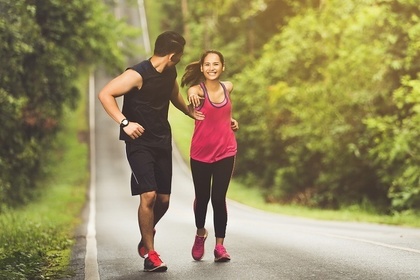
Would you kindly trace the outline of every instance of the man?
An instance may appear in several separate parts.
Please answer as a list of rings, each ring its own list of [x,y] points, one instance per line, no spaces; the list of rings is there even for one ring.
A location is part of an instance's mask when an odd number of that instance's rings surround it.
[[[131,187],[132,195],[139,195],[138,222],[142,238],[138,246],[139,255],[144,258],[144,271],[162,272],[167,270],[167,266],[162,261],[154,248],[154,242],[155,226],[168,209],[171,190],[172,168],[172,160],[171,131],[168,116],[169,102],[187,115],[195,119],[200,120],[204,118],[202,114],[194,110],[192,106],[187,106],[179,91],[179,87],[176,80],[177,74],[175,66],[181,59],[186,39],[174,31],[168,31],[159,35],[155,43],[154,53],[152,57],[131,67],[108,83],[99,94],[99,99],[107,113],[120,125],[120,139],[126,142],[126,155],[132,171],[131,180]],[[116,98],[124,95],[122,111],[119,108]]]

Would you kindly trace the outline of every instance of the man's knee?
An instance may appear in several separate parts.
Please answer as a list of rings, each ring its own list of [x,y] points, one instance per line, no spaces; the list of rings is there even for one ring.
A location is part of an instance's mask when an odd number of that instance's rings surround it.
[[[156,203],[160,203],[159,204],[162,209],[164,209],[169,207],[170,195],[164,194],[158,194],[157,196]]]
[[[155,191],[149,191],[151,192],[146,192],[141,194],[140,197],[140,204],[151,208],[152,207],[153,207],[156,201],[157,195]]]

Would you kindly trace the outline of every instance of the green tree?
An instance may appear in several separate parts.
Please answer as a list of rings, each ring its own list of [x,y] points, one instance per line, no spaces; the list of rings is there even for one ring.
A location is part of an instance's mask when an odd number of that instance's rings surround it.
[[[123,52],[116,44],[125,37],[131,36],[134,32],[121,22],[116,20],[104,5],[92,0],[61,1],[57,0],[20,0],[12,1],[0,0],[0,39],[1,43],[0,56],[0,114],[3,126],[0,132],[0,206],[9,205],[16,205],[24,202],[31,197],[31,190],[35,188],[39,179],[43,176],[45,170],[43,165],[59,128],[64,108],[73,108],[79,95],[74,83],[81,70],[98,65],[106,65],[107,69],[114,69],[123,64]]]
[[[260,49],[287,21],[291,17],[299,11],[302,6],[319,6],[319,0],[309,0],[300,4],[290,0],[254,0],[250,1],[228,0],[219,0],[210,2],[187,0],[159,0],[165,15],[162,24],[162,30],[171,29],[183,33],[188,36],[185,54],[183,60],[184,64],[198,59],[201,53],[207,49],[218,49],[228,58],[226,75],[230,76],[241,71],[249,63],[260,56]]]
[[[374,163],[381,180],[388,188],[387,194],[391,202],[391,209],[397,211],[412,209],[420,209],[420,160],[419,155],[420,147],[418,143],[419,135],[418,129],[420,120],[419,114],[420,92],[420,9],[416,1],[401,0],[392,2],[385,6],[391,13],[385,22],[390,34],[388,36],[390,43],[386,60],[391,70],[387,78],[393,80],[397,86],[391,89],[388,101],[392,104],[384,110],[380,110],[377,115],[371,116],[364,121],[368,128],[368,132],[372,143],[369,152],[370,159]]]
[[[373,1],[326,1],[319,8],[311,9],[295,17],[264,47],[261,59],[237,76],[236,91],[243,94],[235,96],[235,107],[242,125],[241,133],[238,134],[241,149],[238,159],[238,173],[252,182],[263,186],[267,193],[267,200],[296,202],[325,207],[339,207],[346,204],[359,203],[368,200],[387,209],[391,198],[388,194],[391,182],[383,177],[385,170],[382,163],[374,160],[375,154],[372,150],[376,145],[371,132],[374,121],[370,120],[370,128],[366,124],[366,120],[390,114],[397,114],[398,108],[391,98],[393,91],[401,86],[401,79],[405,74],[414,79],[419,71],[417,38],[419,7],[412,1]],[[397,165],[392,165],[389,169],[396,170]]]

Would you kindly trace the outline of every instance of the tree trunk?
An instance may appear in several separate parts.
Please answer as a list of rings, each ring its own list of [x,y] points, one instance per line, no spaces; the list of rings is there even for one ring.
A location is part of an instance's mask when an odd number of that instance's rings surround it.
[[[190,36],[189,20],[188,1],[189,0],[181,0],[181,4],[183,20],[184,38],[185,38],[188,43],[190,40],[191,34]]]

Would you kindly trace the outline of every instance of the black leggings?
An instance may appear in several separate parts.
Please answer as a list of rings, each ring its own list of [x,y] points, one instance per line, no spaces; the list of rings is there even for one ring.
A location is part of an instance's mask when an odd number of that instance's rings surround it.
[[[227,218],[226,194],[229,185],[233,170],[235,161],[235,156],[232,156],[213,163],[206,163],[190,159],[191,168],[195,191],[194,211],[195,217],[195,223],[197,228],[203,228],[205,224],[208,203],[211,196],[211,200],[213,209],[213,219],[215,234],[215,238],[224,238],[226,232]]]

